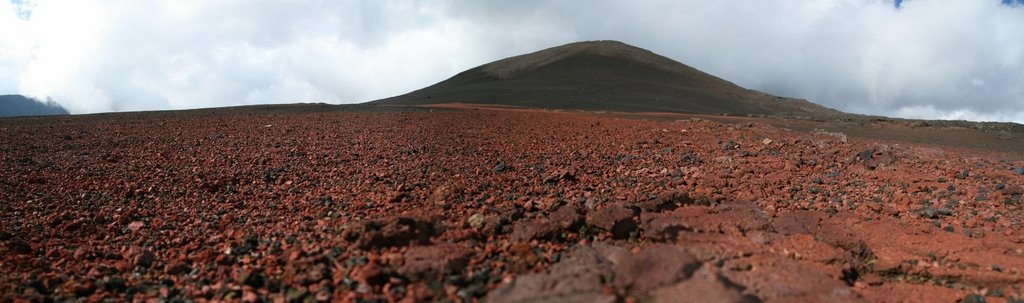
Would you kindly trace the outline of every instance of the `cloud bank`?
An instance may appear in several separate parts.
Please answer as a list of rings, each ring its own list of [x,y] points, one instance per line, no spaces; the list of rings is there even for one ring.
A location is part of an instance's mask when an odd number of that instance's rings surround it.
[[[692,0],[668,1],[325,1],[232,0],[216,1],[37,0],[28,5],[23,1],[0,4],[0,92],[54,98],[74,113],[206,107],[266,103],[314,102],[353,103],[393,96],[443,80],[455,73],[493,60],[579,40],[614,39],[645,48],[750,88],[800,98],[849,112],[906,117],[1010,121],[1024,121],[1024,6],[999,0],[905,0],[897,7],[893,1],[849,0],[706,1]]]

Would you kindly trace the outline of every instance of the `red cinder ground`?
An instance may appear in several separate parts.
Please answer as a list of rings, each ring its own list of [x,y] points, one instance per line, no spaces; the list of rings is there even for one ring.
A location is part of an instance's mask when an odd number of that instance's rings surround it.
[[[835,132],[788,130],[759,121],[719,122],[696,118],[641,117],[610,114],[476,108],[359,108],[295,110],[237,109],[0,120],[0,300],[113,301],[170,300],[263,301],[708,302],[1001,302],[1023,298],[1024,245],[1021,208],[1024,178],[1013,169],[1024,165],[1015,154],[870,140]]]

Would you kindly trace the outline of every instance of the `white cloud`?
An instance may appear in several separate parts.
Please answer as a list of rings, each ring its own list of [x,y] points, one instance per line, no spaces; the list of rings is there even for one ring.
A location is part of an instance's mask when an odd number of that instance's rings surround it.
[[[965,109],[949,110],[940,110],[932,105],[917,105],[901,107],[889,115],[906,118],[919,119],[963,120],[970,121],[1024,121],[1024,112],[1019,112],[980,113]]]
[[[19,72],[22,70],[22,63],[30,60],[29,56],[30,52],[29,46],[27,42],[30,36],[28,32],[21,30],[27,22],[19,17],[20,12],[17,6],[12,3],[0,3],[0,94],[17,91],[17,80]]]
[[[673,1],[433,1],[335,1],[227,0],[219,1],[35,0],[30,21],[19,19],[12,4],[0,3],[0,89],[56,98],[74,112],[188,108],[263,103],[324,101],[335,103],[360,102],[400,94],[444,79],[457,72],[493,60],[577,40],[616,39],[649,49],[750,88],[802,98],[846,111],[908,117],[1024,121],[1024,7],[1007,7],[994,0],[917,0],[904,2],[900,11],[888,0]]]

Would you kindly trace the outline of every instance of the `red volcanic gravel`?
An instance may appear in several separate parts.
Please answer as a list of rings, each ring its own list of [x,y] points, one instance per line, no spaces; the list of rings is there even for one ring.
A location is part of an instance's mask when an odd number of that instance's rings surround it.
[[[482,109],[423,109],[382,107],[315,112],[277,111],[258,108],[11,119],[0,119],[0,301],[85,300],[305,301],[660,302],[766,302],[1004,301],[1023,297],[1024,250],[1022,224],[1023,162],[1000,159],[997,154],[862,139],[825,131],[798,132],[756,122],[724,123],[698,119],[643,119],[611,114]]]

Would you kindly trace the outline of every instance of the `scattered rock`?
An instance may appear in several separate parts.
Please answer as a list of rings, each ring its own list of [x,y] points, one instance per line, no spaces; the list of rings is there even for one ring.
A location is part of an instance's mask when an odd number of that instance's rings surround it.
[[[231,247],[230,254],[234,256],[240,256],[248,254],[253,251],[257,249],[259,245],[259,241],[258,238],[250,236],[240,243]]]
[[[345,230],[343,235],[347,240],[355,242],[364,249],[369,248],[404,246],[412,244],[429,244],[430,238],[436,234],[436,230],[433,224],[429,222],[410,217],[398,217],[390,219],[369,220],[358,223]]]
[[[511,261],[507,266],[511,271],[518,272],[524,272],[533,267],[540,259],[536,251],[533,246],[526,242],[518,242],[509,246],[505,253],[506,257]]]
[[[816,232],[821,221],[825,219],[827,215],[816,211],[794,211],[781,213],[771,220],[772,228],[775,232],[783,235],[804,234],[811,234]]]
[[[369,262],[354,269],[351,274],[352,278],[359,283],[359,287],[366,287],[374,285],[380,285],[386,282],[384,273],[380,266],[375,262]]]
[[[712,211],[713,215],[711,220],[718,222],[719,230],[724,231],[736,230],[742,233],[749,231],[761,231],[769,229],[769,217],[762,209],[752,202],[740,201],[733,201],[720,204],[714,207]]]
[[[938,214],[939,214],[933,207],[929,206],[926,206],[916,211],[916,213],[920,215],[922,217],[930,219],[934,219],[938,218]]]
[[[615,265],[615,287],[621,291],[640,294],[690,278],[701,265],[695,256],[677,246],[665,244],[655,244],[644,248],[641,252],[622,261]]]
[[[443,185],[435,188],[430,196],[430,201],[436,205],[443,206],[448,204],[449,196],[451,195],[451,191],[449,187]]]
[[[753,295],[765,301],[776,302],[862,302],[858,295],[844,282],[836,277],[832,277],[817,267],[790,259],[761,256],[726,260],[721,267],[735,270],[724,270],[720,273],[730,281],[745,288],[745,293]]]
[[[1003,194],[1008,195],[1019,195],[1024,194],[1024,186],[1018,185],[1006,185],[1002,190]]]
[[[605,260],[609,262],[613,265],[620,263],[624,260],[632,257],[633,255],[629,250],[624,247],[611,244],[607,242],[596,242],[591,246],[600,258],[597,258],[601,261]]]
[[[588,213],[586,219],[587,224],[598,228],[612,232],[613,237],[621,239],[628,237],[630,233],[636,231],[638,226],[634,218],[637,214],[634,210],[620,205],[609,205],[607,207]]]
[[[499,233],[506,232],[508,231],[503,230],[508,228],[507,223],[511,221],[511,219],[502,219],[504,218],[497,215],[485,215],[481,227],[477,229],[480,235],[485,238],[488,236],[495,235]],[[509,215],[505,214],[507,216]]]
[[[32,254],[33,250],[30,244],[22,240],[18,239],[10,239],[7,244],[8,250],[17,254],[27,255],[28,254]]]
[[[659,241],[674,241],[680,232],[689,231],[696,231],[686,223],[684,219],[670,214],[665,214],[653,213],[651,214],[645,214],[642,218],[642,229],[644,238]]]
[[[492,172],[497,173],[499,173],[507,171],[511,169],[511,166],[503,162],[500,162],[494,166],[492,170]]]
[[[937,210],[936,211],[938,215],[945,216],[951,216],[954,214],[952,210],[953,209],[951,209],[947,207],[942,207]]]
[[[969,169],[965,169],[961,171],[954,174],[954,178],[956,179],[960,179],[962,180],[968,178],[971,174]]]
[[[147,268],[151,266],[155,260],[155,256],[149,249],[143,249],[134,249],[135,253],[133,254],[132,259],[133,264],[140,267]]]
[[[293,288],[289,288],[285,293],[285,301],[290,302],[304,302],[306,298],[311,298],[307,289],[305,288],[297,289]]]
[[[551,197],[548,197],[537,200],[531,202],[532,206],[545,211],[553,211],[557,207],[563,205],[565,201],[555,198]]]
[[[695,204],[695,200],[686,192],[679,190],[665,191],[652,199],[648,199],[647,201],[636,203],[644,211],[654,212],[671,211],[683,205]]]
[[[172,263],[165,266],[165,270],[168,274],[175,275],[183,274],[193,269],[183,262],[178,262],[176,261]]]
[[[685,163],[694,165],[697,164],[701,164],[702,160],[699,155],[693,152],[686,152],[688,153],[683,153],[680,157],[680,161],[684,162]]]
[[[863,151],[857,156],[864,162],[865,167],[869,169],[875,169],[889,166],[893,164],[897,161],[897,157],[893,150],[893,148],[887,145],[877,145]]]
[[[128,226],[129,230],[133,232],[137,232],[146,225],[145,224],[145,223],[141,221],[134,221],[128,224]]]
[[[985,303],[987,302],[984,296],[983,296],[976,294],[970,294],[965,297],[959,302],[966,303]]]
[[[467,218],[467,224],[471,227],[475,229],[480,229],[484,224],[485,218],[486,218],[484,214],[480,213],[476,213]]]
[[[651,292],[651,302],[663,303],[682,302],[719,302],[748,303],[761,302],[758,298],[748,295],[743,294],[744,288],[729,281],[716,272],[709,266],[703,266],[695,272],[693,277],[687,280],[668,286],[657,289]]]
[[[531,219],[533,220],[523,220],[516,222],[510,235],[510,239],[515,242],[527,242],[534,239],[549,239],[555,237],[560,231],[559,227],[545,220]]]
[[[823,146],[833,145],[840,144],[845,144],[849,142],[846,134],[839,132],[830,132],[820,129],[816,129],[811,135],[811,142],[816,145]]]
[[[572,205],[563,205],[550,214],[548,215],[548,219],[554,224],[564,230],[574,230],[582,222],[583,218],[581,214],[581,210],[579,207]]]
[[[545,176],[544,181],[546,183],[557,183],[561,181],[572,181],[576,180],[576,169],[558,169],[553,172]]]
[[[240,280],[241,280],[243,285],[250,286],[257,289],[262,288],[265,284],[266,278],[259,272],[250,272],[243,275]]]
[[[127,288],[127,286],[124,279],[118,276],[108,276],[99,280],[98,283],[100,287],[109,292],[124,292]]]
[[[872,160],[876,149],[872,148],[868,148],[858,153],[858,158],[863,161]]]
[[[407,198],[409,197],[408,193],[401,191],[394,191],[389,193],[388,198],[388,203],[393,204],[399,203],[403,201]]]
[[[486,296],[483,301],[490,303],[517,302],[549,302],[553,303],[584,302],[592,302],[611,303],[619,301],[616,295],[603,292],[604,282],[612,279],[611,265],[591,248],[586,246],[581,246],[572,250],[564,260],[552,266],[548,272],[523,275],[517,277],[510,283],[501,285]]]
[[[461,273],[468,264],[469,258],[471,254],[470,250],[461,245],[446,243],[426,246],[415,246],[408,249],[405,254],[403,260],[404,263],[398,269],[398,273],[411,278],[424,279],[432,279],[439,278],[443,275]]]
[[[86,282],[72,284],[71,289],[74,294],[79,297],[85,297],[93,294],[97,289],[95,284],[91,281],[84,281]]]

